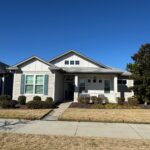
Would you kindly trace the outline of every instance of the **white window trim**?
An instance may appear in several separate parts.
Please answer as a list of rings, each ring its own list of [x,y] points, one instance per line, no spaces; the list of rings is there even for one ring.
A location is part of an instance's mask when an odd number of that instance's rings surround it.
[[[28,96],[32,95],[31,96],[33,95],[42,96],[44,95],[44,90],[45,86],[44,88],[45,79],[45,75],[43,74],[23,74],[25,75],[25,79],[24,90],[24,94]],[[43,94],[39,94],[35,93],[35,89],[36,85],[39,85],[37,84],[36,83],[36,76],[39,76],[37,75],[42,76],[44,77],[43,84]],[[26,76],[30,75],[28,76],[32,75],[33,77],[33,93],[26,93],[26,84],[27,86],[26,81]]]

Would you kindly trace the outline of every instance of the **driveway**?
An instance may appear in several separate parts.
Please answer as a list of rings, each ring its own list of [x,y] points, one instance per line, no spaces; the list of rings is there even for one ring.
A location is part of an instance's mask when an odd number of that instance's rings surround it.
[[[22,133],[28,134],[32,134],[51,135],[59,135],[74,136],[101,137],[121,138],[141,139],[150,139],[150,125],[146,124],[135,124],[117,123],[106,123],[86,122],[77,122],[57,121],[23,121],[19,122],[18,119],[13,125],[8,123],[4,128],[4,124],[1,122],[4,122],[4,120],[0,120],[1,124],[0,128],[0,132]],[[13,122],[15,122],[16,121],[14,119]],[[10,121],[12,120],[8,120],[8,122]]]

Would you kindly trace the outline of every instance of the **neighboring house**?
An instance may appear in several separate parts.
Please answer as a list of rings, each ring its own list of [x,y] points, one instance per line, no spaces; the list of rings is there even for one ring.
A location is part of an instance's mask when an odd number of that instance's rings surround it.
[[[0,62],[0,95],[8,95],[12,96],[12,92],[13,80],[13,74],[8,72],[7,68],[9,67],[7,64]]]
[[[35,56],[34,56],[23,61],[14,66],[10,67],[9,69],[14,72],[13,98],[13,99],[17,99],[21,95],[25,95],[28,101],[32,100],[33,96],[37,95],[41,96],[43,100],[47,97],[51,97],[55,100],[53,101],[73,100],[76,102],[78,97],[81,93],[84,94],[88,94],[91,96],[105,95],[108,98],[109,102],[116,103],[116,97],[125,97],[126,101],[127,99],[135,94],[129,90],[129,86],[133,86],[133,80],[130,79],[130,72],[124,72],[120,70],[109,67],[100,63],[98,63],[85,56],[84,56],[79,53],[75,51],[71,50],[71,51],[65,53],[47,62]]]

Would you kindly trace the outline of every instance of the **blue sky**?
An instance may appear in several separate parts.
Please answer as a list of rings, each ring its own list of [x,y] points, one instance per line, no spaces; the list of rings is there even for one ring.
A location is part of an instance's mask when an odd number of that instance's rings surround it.
[[[143,43],[149,43],[150,37],[150,1],[148,0],[0,0],[0,60],[11,65],[23,60],[33,55],[37,55],[45,60],[48,60],[70,49],[74,49],[88,56],[97,61],[110,66],[122,69],[126,69],[126,64],[131,61],[131,57],[139,48]]]

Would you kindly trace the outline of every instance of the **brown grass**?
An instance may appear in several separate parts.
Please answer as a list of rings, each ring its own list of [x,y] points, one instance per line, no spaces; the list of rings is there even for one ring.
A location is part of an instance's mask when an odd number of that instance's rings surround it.
[[[50,111],[50,109],[0,109],[0,118],[11,119],[23,119],[32,120],[39,119]]]
[[[109,122],[116,122],[139,123],[150,123],[150,110],[146,109],[84,109],[72,108],[68,108],[59,119],[62,120],[80,121],[92,121]]]
[[[31,135],[19,134],[15,134],[1,133],[0,136],[0,149],[3,150],[102,150],[128,150],[146,150],[150,149],[150,140],[136,140],[108,138],[96,138],[76,137],[60,136],[56,136],[36,135]]]

